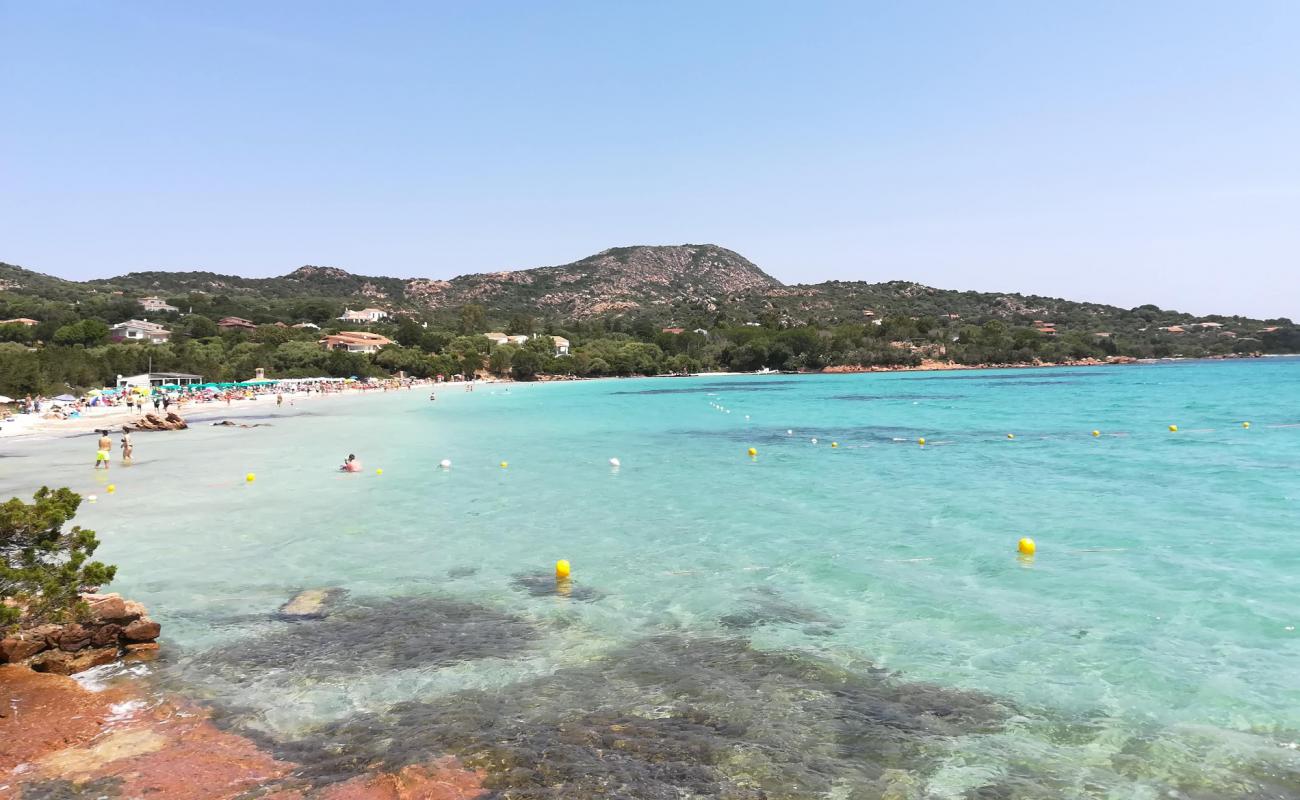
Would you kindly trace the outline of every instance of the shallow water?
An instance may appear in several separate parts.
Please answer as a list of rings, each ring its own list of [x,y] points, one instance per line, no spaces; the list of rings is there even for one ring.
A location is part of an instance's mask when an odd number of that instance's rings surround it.
[[[78,517],[105,541],[99,555],[121,567],[114,589],[145,602],[163,623],[169,655],[157,668],[160,678],[214,703],[228,723],[299,760],[310,778],[453,752],[490,770],[501,797],[748,797],[1168,797],[1300,797],[1300,404],[1300,359],[1044,370],[601,381],[441,390],[322,400],[265,412],[272,427],[136,435],[138,464],[98,476],[89,469],[93,439],[0,444],[0,479],[0,496],[27,493],[42,482],[99,495]],[[299,588],[344,589],[325,621],[286,622],[275,611]],[[557,594],[550,572],[557,557],[573,561],[574,582]],[[1018,559],[1014,542],[1026,534],[1038,540],[1037,557]],[[354,451],[367,471],[343,476],[333,468]]]

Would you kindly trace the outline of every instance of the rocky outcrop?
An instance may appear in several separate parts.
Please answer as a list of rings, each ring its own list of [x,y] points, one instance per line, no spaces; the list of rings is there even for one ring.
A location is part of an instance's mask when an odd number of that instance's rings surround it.
[[[153,413],[146,414],[142,419],[135,423],[126,426],[129,430],[138,431],[181,430],[189,427],[184,419],[174,412],[167,412],[162,418]]]
[[[148,798],[152,800],[470,800],[485,797],[484,774],[448,756],[359,775],[345,773],[332,780],[305,781],[295,774],[298,765],[279,759],[252,740],[214,725],[208,710],[182,698],[156,695],[138,681],[115,681],[99,691],[90,691],[65,676],[35,673],[24,668],[0,665],[0,685],[6,690],[0,710],[0,798]]]
[[[0,663],[25,664],[35,671],[69,675],[114,661],[130,652],[138,653],[156,649],[155,641],[161,633],[161,625],[150,619],[141,604],[127,600],[116,594],[88,594],[81,597],[90,609],[83,620],[62,624],[44,624],[23,628],[0,639]]]

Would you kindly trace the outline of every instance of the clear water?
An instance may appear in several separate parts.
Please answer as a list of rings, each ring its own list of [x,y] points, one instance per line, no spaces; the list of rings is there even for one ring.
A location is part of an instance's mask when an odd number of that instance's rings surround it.
[[[270,426],[249,430],[195,425],[188,433],[137,435],[137,465],[98,476],[90,470],[92,439],[0,444],[0,495],[24,494],[42,482],[99,494],[77,521],[101,534],[101,556],[121,568],[114,589],[147,604],[161,621],[171,654],[158,669],[166,679],[231,711],[232,724],[283,742],[415,699],[437,715],[440,701],[478,690],[548,707],[536,726],[584,712],[584,700],[636,716],[665,715],[659,684],[624,674],[641,651],[668,664],[682,655],[662,641],[739,643],[755,654],[788,654],[849,672],[888,668],[900,684],[969,694],[1002,710],[997,723],[926,734],[920,757],[857,791],[854,755],[841,750],[814,771],[845,774],[770,797],[1294,797],[1300,786],[1300,359],[1070,369],[629,380],[439,390],[327,399],[278,410],[265,400]],[[377,662],[366,657],[400,634],[384,628],[366,645],[355,628],[308,628],[273,617],[281,602],[308,587],[341,587],[340,607],[374,608],[385,598],[439,598],[504,613],[532,635],[478,621],[482,641],[464,657],[442,658],[435,634]],[[713,712],[775,717],[796,705],[736,692],[711,700]],[[550,573],[558,557],[572,561],[575,579],[570,597],[552,592]],[[796,734],[766,731],[764,742],[798,761]],[[756,770],[728,756],[717,768],[743,782]],[[367,467],[357,476],[334,471],[349,451]],[[1037,540],[1036,558],[1016,556],[1020,536]],[[747,686],[766,668],[745,660]],[[402,625],[421,627],[418,602]],[[353,639],[332,647],[330,630]]]

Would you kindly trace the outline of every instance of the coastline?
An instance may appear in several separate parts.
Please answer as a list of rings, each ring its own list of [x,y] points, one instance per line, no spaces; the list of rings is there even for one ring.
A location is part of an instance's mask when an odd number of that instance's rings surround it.
[[[678,374],[579,377],[575,376],[539,376],[536,380],[523,382],[508,378],[490,377],[469,382],[473,384],[560,383],[576,381],[613,380],[644,378],[723,377],[786,375],[812,375],[1016,369],[1043,369],[1166,363],[1203,360],[1249,360],[1266,356],[1243,355],[1198,359],[1174,357],[1153,359],[1113,356],[1103,360],[1090,358],[1047,363],[967,364],[926,358],[917,366],[867,366],[841,365],[799,372],[761,371],[747,372],[719,371]],[[44,440],[88,435],[102,428],[120,429],[121,425],[139,420],[143,415],[114,407],[103,409],[91,409],[79,419],[63,420],[26,419],[24,415],[15,415],[14,422],[0,423],[0,440]],[[219,403],[183,404],[175,409],[189,423],[201,423],[265,412],[274,403],[270,395],[258,395],[251,399],[239,399],[226,406]],[[318,402],[328,397],[353,397],[371,393],[377,390],[346,389],[337,392],[285,394],[291,405],[301,402]],[[464,382],[437,384],[425,384],[435,391],[440,387],[462,387]],[[1269,357],[1294,357],[1284,354]]]

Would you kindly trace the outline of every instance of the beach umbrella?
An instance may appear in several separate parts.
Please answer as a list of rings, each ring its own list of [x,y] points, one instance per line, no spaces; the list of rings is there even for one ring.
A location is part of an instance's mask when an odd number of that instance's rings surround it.
[[[0,394],[0,403],[12,403],[16,401],[12,398],[7,396],[1,395]]]
[[[104,393],[98,389],[93,389],[86,392],[87,396],[98,396]]]
[[[77,399],[73,396],[68,394],[62,394],[52,398],[56,401],[63,402],[73,402]]]

